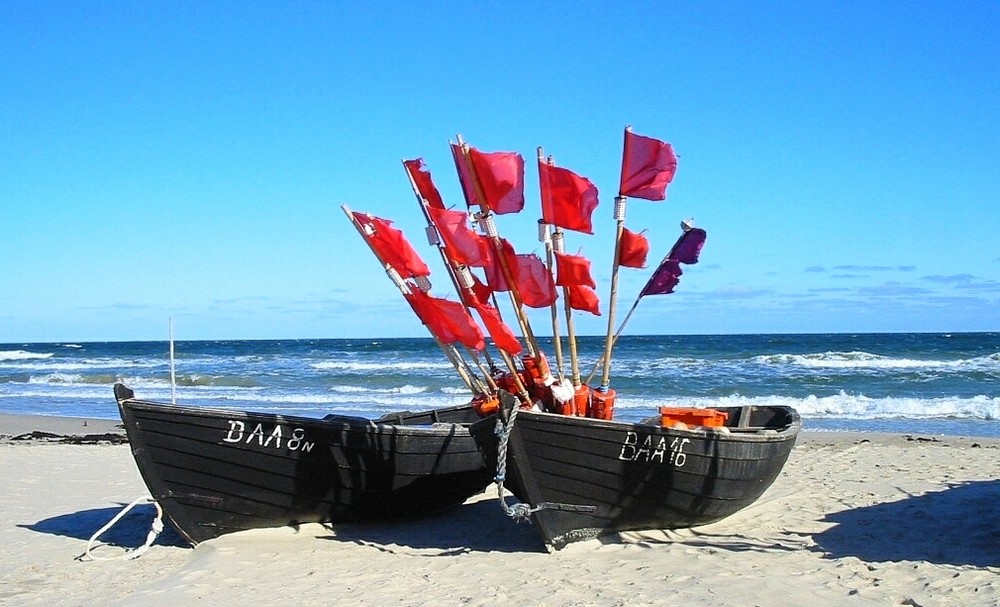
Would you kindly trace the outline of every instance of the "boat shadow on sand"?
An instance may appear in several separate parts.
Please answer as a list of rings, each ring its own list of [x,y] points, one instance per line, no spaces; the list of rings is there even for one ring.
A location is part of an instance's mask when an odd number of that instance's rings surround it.
[[[127,504],[123,503],[117,507],[90,509],[55,516],[30,524],[21,524],[17,526],[41,533],[77,539],[87,541],[99,530],[111,521]],[[122,548],[134,548],[142,545],[145,541],[156,513],[155,505],[151,504],[138,504],[131,509],[113,526],[97,538],[97,543]],[[190,547],[189,543],[183,539],[170,522],[165,520],[163,530],[152,545],[160,545],[182,547]]]
[[[439,550],[438,556],[476,552],[545,552],[544,545],[530,524],[514,524],[501,510],[495,497],[456,506],[436,514],[416,519],[392,522],[368,523],[343,523],[328,527],[330,535],[318,538],[325,540],[351,543],[375,548],[388,552],[394,552],[394,547]]]
[[[906,497],[898,501],[881,503],[828,514],[822,520],[835,526],[812,536],[816,550],[822,551],[827,558],[856,557],[868,562],[924,561],[932,564],[983,567],[1000,566],[1000,494],[1000,479],[957,483],[944,490]]]
[[[318,539],[352,543],[391,552],[396,547],[440,550],[440,555],[489,551],[510,552],[545,551],[531,524],[515,525],[501,512],[495,498],[457,506],[433,515],[393,522],[370,522],[323,524],[329,535],[320,535]],[[21,524],[17,526],[36,532],[87,541],[127,505],[121,503],[121,507],[99,508],[58,515],[30,524]],[[138,547],[144,543],[156,512],[153,504],[139,504],[134,507],[118,522],[99,537],[97,544],[126,549]],[[164,529],[152,545],[191,548],[191,544],[183,538],[169,520],[164,519]]]

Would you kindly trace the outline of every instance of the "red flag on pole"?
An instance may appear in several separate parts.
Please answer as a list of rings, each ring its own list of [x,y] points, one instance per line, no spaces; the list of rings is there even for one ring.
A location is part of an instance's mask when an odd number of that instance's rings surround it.
[[[446,253],[451,260],[458,263],[476,267],[482,267],[486,264],[487,258],[483,251],[484,246],[489,246],[490,242],[485,242],[473,231],[467,225],[467,212],[441,209],[431,207],[427,210],[446,246]]]
[[[543,222],[553,225],[589,234],[593,233],[591,217],[598,204],[598,190],[590,180],[580,176],[567,169],[553,166],[539,160],[539,168],[542,214]]]
[[[362,227],[373,249],[381,260],[392,267],[404,278],[430,275],[430,270],[406,239],[400,230],[391,227],[392,222],[369,214],[354,212],[353,216]]]
[[[599,300],[597,295],[592,287],[582,284],[577,285],[568,285],[568,299],[571,308],[578,310],[589,312],[600,317],[599,304]]]
[[[404,166],[417,188],[420,195],[428,204],[432,208],[443,209],[445,208],[439,191],[433,183],[430,173],[426,169],[422,158],[403,161]]]
[[[519,254],[517,258],[517,268],[514,276],[523,305],[534,308],[542,308],[550,306],[556,300],[557,296],[552,276],[542,260],[535,254]]]
[[[492,290],[496,292],[510,291],[501,263],[501,259],[490,242],[490,248],[483,248],[488,254],[488,259],[484,269],[487,283]],[[501,238],[501,246],[503,250],[503,255],[506,260],[507,265],[516,281],[517,271],[517,255],[509,241]]]
[[[488,304],[477,301],[473,303],[496,347],[512,355],[516,355],[521,352],[522,346],[513,332],[501,319],[497,310]]]
[[[555,284],[559,286],[566,286],[585,285],[591,288],[596,288],[596,284],[591,275],[591,262],[582,256],[555,252],[557,272],[557,278]]]
[[[468,153],[483,193],[487,206],[496,214],[518,213],[524,206],[524,160],[517,152],[499,152],[485,153],[470,147]]]
[[[456,168],[467,206],[471,208],[480,206],[479,196],[477,194],[473,176],[461,144],[450,144],[451,149]]]
[[[642,268],[646,266],[646,261],[649,250],[649,245],[648,241],[644,235],[640,233],[635,233],[623,227],[621,242],[621,249],[619,259],[619,265],[632,268]]]
[[[431,296],[414,286],[406,296],[423,322],[443,343],[450,344],[457,341],[470,348],[481,352],[485,347],[485,342],[481,331],[466,309],[461,303]]]
[[[651,138],[635,134],[626,128],[619,195],[652,200],[665,200],[667,186],[673,179],[677,165],[677,159],[670,144]]]

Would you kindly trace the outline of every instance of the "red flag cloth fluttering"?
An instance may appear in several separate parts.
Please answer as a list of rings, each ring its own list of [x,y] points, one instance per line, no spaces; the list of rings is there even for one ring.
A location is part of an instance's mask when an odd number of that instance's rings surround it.
[[[501,259],[496,250],[492,242],[489,242],[489,247],[485,249],[488,253],[488,260],[484,268],[487,283],[492,291],[499,292],[509,291],[509,287],[501,264]],[[503,255],[508,268],[516,280],[517,266],[517,255],[509,241],[501,238],[501,246],[503,250]]]
[[[470,166],[461,145],[457,144],[450,144],[453,157],[465,200],[468,207],[480,207],[479,197],[476,192],[475,184]]]
[[[542,217],[545,223],[593,235],[591,216],[598,205],[598,190],[590,180],[563,168],[552,166],[540,160],[539,165]]]
[[[425,169],[425,166],[422,158],[418,158],[411,160],[403,160],[404,166],[414,183],[421,197],[426,200],[430,208],[445,209],[440,193],[433,182],[429,171]]]
[[[488,250],[484,255],[483,248],[491,245],[488,241],[484,241],[467,225],[467,212],[441,209],[431,207],[427,210],[446,246],[446,253],[451,260],[458,263],[476,267],[481,267],[485,265],[488,259]]]
[[[649,243],[645,236],[641,233],[635,233],[623,227],[620,249],[619,262],[621,266],[633,268],[645,268],[646,262],[649,250]]]
[[[421,319],[436,337],[446,344],[450,344],[457,341],[470,348],[481,352],[485,347],[485,343],[482,333],[472,317],[461,303],[431,296],[415,287],[411,287],[411,292],[406,296]]]
[[[619,195],[652,200],[665,200],[667,186],[673,179],[677,165],[677,160],[671,145],[656,139],[637,135],[626,129]]]
[[[517,152],[497,152],[485,153],[469,147],[468,155],[479,181],[486,205],[496,214],[518,213],[524,206],[524,160]]]
[[[590,286],[579,284],[581,285],[570,285],[566,287],[569,295],[568,298],[571,308],[578,310],[589,312],[600,317],[599,304],[599,300],[595,291]]]
[[[506,352],[511,355],[516,355],[521,352],[522,346],[513,332],[502,320],[497,309],[487,304],[476,301],[473,304],[481,318],[496,347]]]
[[[542,308],[550,306],[556,300],[557,296],[552,276],[541,259],[535,254],[519,254],[517,260],[515,278],[521,300],[525,306],[536,308]]]
[[[430,270],[406,239],[400,230],[391,227],[392,222],[369,214],[354,212],[353,216],[362,227],[371,245],[379,259],[393,268],[404,278],[409,278],[417,276],[429,276]]]
[[[555,255],[557,271],[557,278],[555,284],[559,286],[564,286],[585,285],[591,288],[596,288],[596,284],[591,274],[591,262],[582,256],[556,252]]]

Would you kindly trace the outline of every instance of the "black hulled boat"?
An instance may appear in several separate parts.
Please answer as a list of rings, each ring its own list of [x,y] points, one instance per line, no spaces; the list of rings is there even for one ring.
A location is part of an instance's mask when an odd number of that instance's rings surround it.
[[[131,389],[117,383],[113,389],[138,468],[152,495],[183,536],[194,544],[234,531],[311,522],[329,523],[387,520],[416,517],[456,505],[484,489],[491,482],[492,472],[486,467],[468,428],[480,416],[468,405],[418,413],[399,413],[374,420],[333,414],[319,419],[176,405],[138,400]]]
[[[727,416],[724,427],[665,427],[658,416],[637,424],[524,410],[518,410],[511,425],[506,423],[514,409],[508,406],[501,412],[471,426],[489,464],[496,466],[498,450],[506,450],[504,485],[530,508],[530,518],[547,546],[558,549],[571,542],[629,530],[684,528],[716,522],[750,505],[772,484],[787,460],[801,426],[797,411],[784,406],[754,406],[716,409]],[[506,438],[496,428],[510,428]]]

